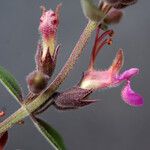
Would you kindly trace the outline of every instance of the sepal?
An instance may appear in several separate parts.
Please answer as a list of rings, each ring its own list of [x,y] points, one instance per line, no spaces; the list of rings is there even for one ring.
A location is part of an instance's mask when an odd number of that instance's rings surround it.
[[[59,93],[55,96],[54,101],[54,106],[58,109],[62,110],[73,109],[77,109],[77,108],[85,106],[90,104],[96,102],[96,100],[92,100],[88,99],[88,96],[93,92],[92,90],[88,90],[80,88],[81,87],[75,86],[77,87],[74,87],[61,93]]]

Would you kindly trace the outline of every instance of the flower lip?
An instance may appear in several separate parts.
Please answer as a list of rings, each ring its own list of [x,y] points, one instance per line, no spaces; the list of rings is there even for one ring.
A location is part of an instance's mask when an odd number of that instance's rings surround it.
[[[138,75],[139,73],[139,69],[137,68],[132,68],[128,70],[121,74],[118,78],[118,80],[129,80],[134,76]]]
[[[138,107],[143,105],[143,100],[142,96],[132,90],[130,85],[130,81],[128,81],[126,85],[123,89],[121,93],[122,98],[124,102],[131,106]]]

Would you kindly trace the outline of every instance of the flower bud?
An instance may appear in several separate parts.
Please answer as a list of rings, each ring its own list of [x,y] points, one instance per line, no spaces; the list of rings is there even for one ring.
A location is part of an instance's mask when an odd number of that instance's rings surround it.
[[[59,4],[56,9],[55,11],[50,10],[46,11],[46,10],[43,6],[42,9],[42,15],[40,19],[39,32],[40,30],[41,35],[41,39],[38,44],[36,55],[35,57],[36,65],[37,70],[51,77],[52,74],[55,68],[56,60],[58,52],[59,46],[60,45],[56,46],[56,36],[59,23],[59,15],[61,4]]]
[[[43,55],[44,58],[47,52],[48,49],[49,51],[51,56],[53,56],[53,55],[55,51],[55,49],[56,35],[59,23],[59,15],[58,13],[57,15],[58,9],[57,12],[55,12],[52,10],[51,9],[47,11],[46,10],[43,6],[42,9],[42,15],[40,19],[39,31],[40,31],[42,39]],[[57,10],[59,6],[60,9],[60,5],[58,5]]]
[[[112,9],[108,14],[106,18],[104,20],[105,23],[108,24],[119,23],[123,15],[123,12],[120,10],[116,9]]]
[[[44,88],[46,88],[49,78],[49,77],[41,72],[37,71],[34,71],[28,75],[26,79],[28,86],[29,89],[32,93],[37,94],[41,92]]]

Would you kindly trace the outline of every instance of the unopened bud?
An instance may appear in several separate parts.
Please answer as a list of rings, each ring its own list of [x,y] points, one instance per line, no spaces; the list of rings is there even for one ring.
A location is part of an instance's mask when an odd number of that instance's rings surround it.
[[[48,76],[38,71],[34,71],[28,75],[26,79],[27,81],[28,87],[31,92],[35,94],[37,94],[43,90],[45,88],[46,88],[49,78]]]
[[[112,9],[108,14],[106,18],[105,17],[104,21],[106,24],[110,24],[119,23],[123,15],[123,12],[120,10],[116,9]]]
[[[47,11],[46,10],[43,6],[42,8],[42,15],[40,19],[39,31],[40,31],[42,39],[43,54],[43,58],[46,54],[47,52],[47,48],[49,51],[51,56],[53,56],[53,55],[55,51],[55,45],[56,35],[59,23],[59,18],[57,13],[59,12],[58,9],[56,13],[52,10],[51,9]]]
[[[59,49],[59,44],[57,47],[56,44],[56,36],[59,23],[59,19],[61,4],[59,4],[56,8],[56,10],[54,11],[50,9],[51,10],[46,10],[46,8],[42,6],[41,8],[42,10],[42,15],[40,19],[39,31],[41,35],[41,39],[39,41],[35,58],[36,64],[36,66],[37,70],[51,77],[52,74],[55,68],[56,61],[58,49]]]

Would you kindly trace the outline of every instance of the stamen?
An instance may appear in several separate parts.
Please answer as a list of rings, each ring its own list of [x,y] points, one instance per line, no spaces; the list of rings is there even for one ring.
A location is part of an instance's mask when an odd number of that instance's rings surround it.
[[[112,39],[111,38],[107,40],[107,44],[110,45],[112,45]]]
[[[105,45],[107,44],[110,45],[112,44],[112,39],[110,37],[109,39],[105,39],[99,46],[97,49],[96,54],[95,52],[95,57],[98,53],[104,46]]]
[[[23,125],[24,123],[24,121],[22,120],[17,123],[19,125]]]
[[[112,37],[114,34],[113,30],[109,30],[105,32],[97,39],[97,42],[101,42],[106,36],[108,36]]]
[[[6,114],[5,113],[4,111],[0,111],[0,117],[2,117]]]
[[[105,32],[101,35],[99,36],[100,29],[98,26],[96,33],[96,35],[94,45],[93,47],[91,56],[90,61],[88,68],[90,70],[94,69],[93,68],[93,64],[94,66],[95,59],[97,55],[102,48],[103,47],[105,47],[103,46],[107,44],[110,45],[112,44],[112,38],[109,38],[104,40],[104,38],[108,37],[106,36],[112,37],[114,33],[113,30],[109,30]]]
[[[97,38],[94,52],[94,59],[98,53],[102,48],[105,44],[111,45],[112,43],[112,38],[106,39],[102,42],[102,40],[107,36],[108,36],[112,37],[114,34],[113,30],[109,30],[105,32],[101,35],[101,36]],[[98,46],[98,45],[101,41],[102,43]]]

